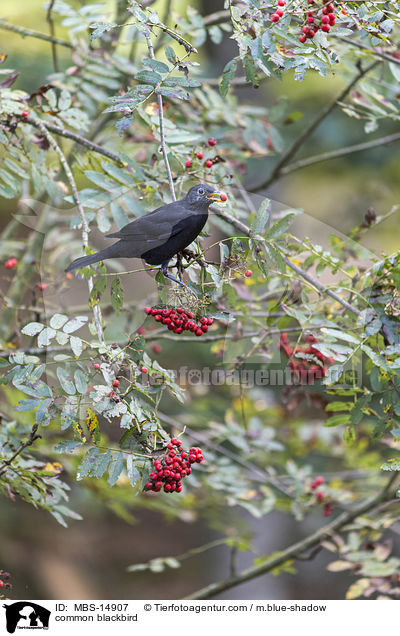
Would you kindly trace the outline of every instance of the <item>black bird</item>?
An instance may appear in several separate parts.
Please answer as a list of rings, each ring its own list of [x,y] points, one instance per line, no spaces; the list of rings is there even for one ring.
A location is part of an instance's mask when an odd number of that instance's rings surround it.
[[[205,184],[201,184],[191,188],[183,199],[165,205],[144,216],[140,217],[126,225],[117,232],[107,235],[107,238],[116,238],[121,239],[112,245],[94,254],[81,257],[73,261],[64,271],[68,272],[111,258],[141,258],[150,265],[161,265],[161,270],[164,276],[184,286],[181,282],[168,272],[168,265],[171,258],[189,246],[201,232],[207,221],[209,205],[213,202],[222,202],[226,200],[226,195]]]

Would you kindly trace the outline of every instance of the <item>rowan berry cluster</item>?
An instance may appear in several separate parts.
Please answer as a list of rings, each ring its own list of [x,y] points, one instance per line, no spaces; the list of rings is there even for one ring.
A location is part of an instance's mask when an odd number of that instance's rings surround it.
[[[318,476],[311,482],[310,487],[315,493],[315,497],[318,503],[324,503],[324,507],[323,512],[324,516],[330,516],[332,512],[333,508],[333,503],[325,501],[326,497],[323,490],[317,490],[319,487],[324,485],[325,481],[322,476]]]
[[[335,8],[334,4],[329,0],[323,0],[322,4],[315,0],[307,0],[310,7],[307,12],[306,21],[302,28],[302,33],[298,38],[301,43],[305,43],[308,38],[312,39],[319,30],[328,33],[333,25],[336,23]]]
[[[12,585],[9,581],[10,577],[11,577],[10,573],[0,570],[0,598],[4,598],[3,593],[4,591],[8,591],[12,589]],[[4,600],[8,600],[10,599],[6,599]]]
[[[166,492],[182,492],[182,479],[191,474],[193,463],[201,463],[204,459],[200,447],[191,447],[188,453],[182,449],[182,442],[177,438],[172,438],[167,446],[168,451],[163,459],[154,459],[154,471],[150,473],[149,478],[145,485],[145,490],[158,492],[162,489]]]
[[[211,168],[214,163],[216,162],[216,158],[209,158],[203,163],[204,167]],[[201,149],[195,153],[196,160],[195,158],[194,161],[198,160],[202,161],[204,157],[204,153]],[[209,147],[213,147],[217,145],[217,141],[214,137],[210,137],[207,143]],[[189,156],[185,163],[186,168],[189,169],[193,167],[193,159]]]
[[[288,365],[294,380],[300,384],[312,384],[314,381],[326,376],[328,366],[333,364],[333,359],[324,355],[317,349],[313,346],[317,341],[315,337],[311,335],[304,337],[309,346],[303,348],[298,346],[291,348],[287,333],[283,332],[280,336],[280,340],[279,347],[282,352],[289,360]],[[295,358],[296,354],[306,354],[304,358]]]
[[[183,333],[183,331],[190,331],[199,337],[208,332],[209,326],[213,325],[213,318],[205,316],[200,317],[199,321],[195,322],[193,312],[185,310],[181,307],[176,308],[166,307],[162,308],[152,307],[145,307],[144,311],[148,315],[153,317],[156,322],[166,325],[169,330],[179,334]]]
[[[271,21],[274,22],[278,22],[280,19],[284,14],[284,12],[283,8],[285,5],[285,0],[278,0],[278,7],[275,12],[271,16]]]
[[[15,267],[18,263],[18,260],[14,257],[12,257],[5,262],[4,265],[7,269],[11,269]]]

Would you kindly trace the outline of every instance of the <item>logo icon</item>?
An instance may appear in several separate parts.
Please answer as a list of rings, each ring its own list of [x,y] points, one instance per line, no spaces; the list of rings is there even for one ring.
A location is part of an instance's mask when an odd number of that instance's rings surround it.
[[[27,601],[21,601],[8,605],[3,605],[6,611],[6,626],[8,633],[13,634],[16,629],[48,629],[49,621],[51,612],[47,609],[33,602]]]

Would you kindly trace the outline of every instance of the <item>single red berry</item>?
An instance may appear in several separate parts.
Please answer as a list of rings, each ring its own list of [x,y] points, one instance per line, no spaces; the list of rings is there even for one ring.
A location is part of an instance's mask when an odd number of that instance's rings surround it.
[[[192,161],[189,159],[188,159],[185,164],[186,168],[191,168],[192,166]]]
[[[40,291],[44,291],[47,287],[48,285],[45,283],[40,283],[38,286],[38,287]]]
[[[152,308],[147,306],[147,307],[144,308],[144,311],[146,314],[150,314],[152,312]]]
[[[213,162],[211,160],[207,160],[205,163],[206,167],[210,168],[211,166],[212,168]]]
[[[204,324],[201,327],[201,331],[202,329],[203,333],[207,333],[208,331],[208,325]]]
[[[325,482],[324,478],[322,476],[318,476],[310,484],[312,489],[314,489],[321,485],[323,485]]]
[[[298,38],[301,43],[305,43],[307,38],[305,35],[300,35],[302,36],[298,36],[300,37]]]
[[[93,365],[93,369],[98,370],[100,369],[100,364],[98,363],[94,363]]]
[[[27,120],[29,116],[29,111],[26,111],[26,110],[21,113],[21,117],[23,121],[27,121]]]
[[[336,18],[334,14],[328,14],[328,16],[330,21],[330,25],[334,26],[336,22]]]
[[[323,15],[321,19],[321,23],[323,24],[327,24],[329,23],[329,19],[328,15]]]
[[[159,322],[162,321],[162,316],[159,314],[158,314],[154,316],[155,321]]]
[[[113,387],[119,387],[120,383],[121,382],[117,379],[113,380],[113,384],[112,382]]]
[[[322,502],[325,498],[325,496],[323,492],[319,491],[316,492],[316,497],[318,502]]]
[[[201,328],[200,327],[195,330],[195,335],[198,336],[202,336],[203,334],[203,332]]]
[[[324,16],[328,14],[329,12],[328,8],[326,7],[324,7],[322,11],[322,12]]]
[[[213,323],[213,318],[209,317],[207,320],[207,323],[210,327]]]
[[[247,277],[251,277],[253,273],[252,270],[248,270],[245,272],[245,276]]]
[[[312,16],[308,16],[307,21],[310,24],[314,23],[314,17]]]
[[[273,15],[272,13],[271,20],[273,22],[278,22],[280,18],[275,12]]]
[[[285,7],[285,0],[278,0],[278,5],[283,7],[284,5]]]
[[[199,160],[203,159],[203,155],[204,156],[202,151],[198,151],[196,155]]]
[[[331,503],[325,503],[324,508],[324,516],[329,516],[332,514],[333,506]]]
[[[152,485],[150,482],[146,482],[145,486],[145,490],[151,490],[153,486]]]
[[[159,354],[157,353],[161,353],[162,349],[162,347],[158,344],[156,343],[152,345],[152,349],[154,353]]]
[[[327,6],[328,9],[330,13],[334,13],[335,9],[334,5],[333,3],[329,3]]]
[[[224,202],[227,201],[228,198],[226,194],[225,193],[221,193],[220,196],[220,200]]]
[[[315,35],[315,30],[311,29],[310,29],[307,35],[308,35],[308,38],[313,38]]]
[[[321,28],[321,30],[325,32],[329,32],[331,28],[329,24],[323,24]]]
[[[303,34],[307,34],[309,29],[308,28],[307,26],[303,26],[302,29]]]
[[[146,332],[146,328],[143,326],[142,326],[137,329],[137,334],[140,335],[144,335]]]
[[[15,257],[13,257],[11,258],[5,262],[5,266],[7,269],[11,269],[15,267],[17,265],[18,261]]]
[[[148,368],[144,366],[142,366],[140,370],[141,370],[142,373],[147,374],[148,372]]]
[[[215,146],[217,143],[216,139],[212,137],[208,139],[208,145],[211,146]]]
[[[279,10],[276,10],[276,15],[279,15],[277,16],[282,17],[284,13],[285,12],[281,9],[277,9]]]

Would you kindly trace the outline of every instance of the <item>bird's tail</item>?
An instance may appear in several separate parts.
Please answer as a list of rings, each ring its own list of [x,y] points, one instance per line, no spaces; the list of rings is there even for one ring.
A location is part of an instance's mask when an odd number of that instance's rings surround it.
[[[65,270],[65,272],[70,272],[80,268],[85,267],[103,260],[111,258],[118,256],[118,250],[113,249],[118,244],[114,244],[94,254],[89,255],[78,258],[73,261]]]

